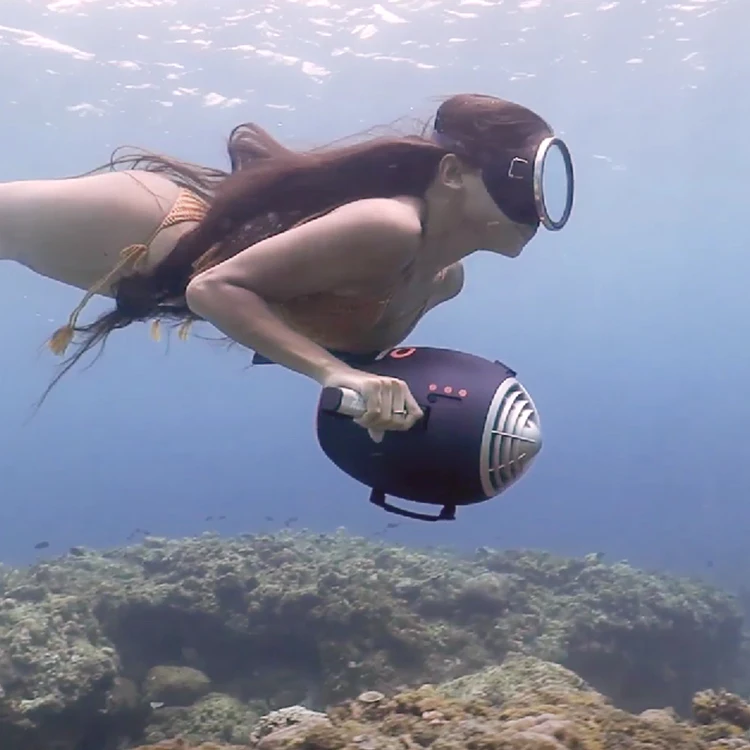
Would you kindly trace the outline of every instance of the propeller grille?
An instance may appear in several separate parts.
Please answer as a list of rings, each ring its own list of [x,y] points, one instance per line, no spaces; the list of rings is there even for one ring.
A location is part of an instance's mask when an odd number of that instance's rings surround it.
[[[502,492],[519,479],[527,470],[542,447],[541,426],[536,408],[529,394],[515,378],[507,378],[499,387],[492,400],[485,425],[481,449],[480,466],[482,484],[486,496],[492,497]]]

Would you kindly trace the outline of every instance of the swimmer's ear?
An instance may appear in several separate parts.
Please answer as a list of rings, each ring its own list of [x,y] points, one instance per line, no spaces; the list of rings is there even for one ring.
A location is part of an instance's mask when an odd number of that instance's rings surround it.
[[[454,154],[446,154],[441,160],[438,166],[438,172],[437,177],[440,184],[449,189],[456,190],[462,189],[464,185],[464,178],[468,170],[467,166]]]

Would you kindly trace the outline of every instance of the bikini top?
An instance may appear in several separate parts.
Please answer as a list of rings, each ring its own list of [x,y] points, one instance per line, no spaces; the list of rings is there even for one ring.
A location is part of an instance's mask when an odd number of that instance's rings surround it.
[[[380,324],[387,311],[397,286],[396,284],[384,295],[348,295],[336,293],[321,293],[302,296],[278,305],[273,305],[272,309],[289,327],[327,349],[346,352],[358,349],[357,342],[361,339],[363,334],[370,331]]]
[[[378,295],[354,295],[331,292],[304,295],[281,304],[273,304],[274,311],[288,326],[326,349],[345,352],[351,350],[364,331],[370,331],[381,322],[395,293],[401,285],[396,281],[391,287]],[[162,230],[180,223],[202,221],[210,206],[191,190],[181,189],[173,206],[147,243],[132,245],[122,251],[117,265],[87,291],[81,302],[71,314],[67,324],[56,331],[49,341],[50,348],[57,354],[63,354],[73,338],[78,317],[90,298],[115,282],[118,277],[141,268],[152,243]],[[158,321],[154,321],[151,331],[153,339],[159,339]],[[190,321],[179,330],[180,338],[186,339]],[[429,303],[426,299],[419,315]]]

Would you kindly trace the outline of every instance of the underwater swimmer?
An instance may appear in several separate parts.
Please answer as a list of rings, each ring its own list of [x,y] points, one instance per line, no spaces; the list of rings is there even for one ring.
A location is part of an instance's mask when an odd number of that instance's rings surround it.
[[[88,350],[104,341],[112,331],[136,321],[174,321],[183,335],[192,321],[203,320],[262,357],[313,379],[322,386],[346,387],[363,394],[368,410],[357,422],[372,432],[410,429],[422,413],[405,382],[364,372],[356,366],[401,343],[427,311],[457,295],[464,285],[461,260],[479,248],[516,258],[543,222],[553,228],[545,214],[536,169],[552,135],[550,126],[531,110],[494,97],[467,94],[450,97],[438,108],[433,131],[422,136],[378,137],[351,145],[297,152],[287,149],[252,123],[236,127],[229,139],[230,173],[146,153],[116,157],[106,167],[68,179],[12,182],[0,185],[0,253],[42,275],[87,291],[68,323],[52,335],[49,348],[62,355],[71,344],[77,346],[53,384]],[[84,304],[96,293],[114,298],[115,307],[87,325],[77,321]]]

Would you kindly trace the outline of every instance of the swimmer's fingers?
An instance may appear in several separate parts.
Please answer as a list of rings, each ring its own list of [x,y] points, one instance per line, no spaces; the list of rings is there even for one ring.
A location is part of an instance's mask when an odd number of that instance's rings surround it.
[[[404,405],[403,407],[407,413],[405,418],[404,429],[408,430],[416,424],[419,420],[423,418],[424,413],[417,402],[407,385],[403,382],[403,391]]]
[[[355,421],[359,424],[368,429],[372,437],[379,442],[382,438],[379,434],[389,430],[402,431],[410,429],[423,415],[422,411],[414,398],[405,382],[397,379],[383,377],[372,383],[372,389],[368,388],[365,398],[366,402],[366,411],[364,415]]]

